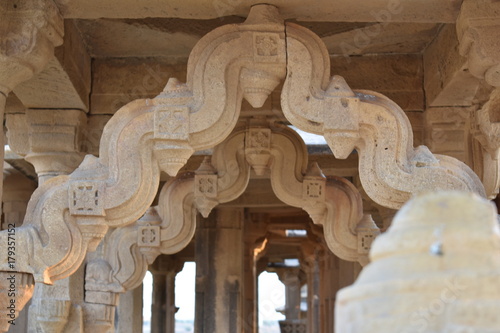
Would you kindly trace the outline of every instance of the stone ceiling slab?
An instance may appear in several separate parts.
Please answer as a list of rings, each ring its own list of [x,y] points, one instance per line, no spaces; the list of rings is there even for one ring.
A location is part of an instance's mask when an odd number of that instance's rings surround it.
[[[369,22],[376,22],[381,20],[381,13],[389,13],[388,19],[394,22],[454,22],[458,14],[462,0],[364,0],[317,0],[313,1],[293,0],[272,0],[265,2],[278,7],[283,18],[294,18],[306,21]],[[232,15],[247,16],[250,6],[263,2],[255,0],[141,0],[55,0],[65,18],[133,18],[162,17],[200,19],[209,19]]]
[[[244,18],[235,16],[229,16],[222,19],[202,20],[189,20],[171,18],[123,19],[73,20],[78,28],[87,46],[92,57],[149,57],[168,56],[172,63],[186,62],[191,51],[199,39],[217,27],[227,24],[243,22]],[[306,27],[322,38],[331,54],[355,55],[375,53],[421,53],[436,35],[440,24],[426,23],[392,23],[346,22],[306,22],[293,20],[293,22]]]

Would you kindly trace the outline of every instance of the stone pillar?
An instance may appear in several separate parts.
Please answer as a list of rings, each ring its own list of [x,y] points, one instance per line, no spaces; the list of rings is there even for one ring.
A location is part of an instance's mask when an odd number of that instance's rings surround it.
[[[319,293],[320,297],[319,301],[320,313],[320,333],[326,333],[333,332],[334,322],[333,316],[331,315],[334,311],[335,294],[338,287],[338,280],[337,275],[339,267],[338,266],[338,259],[327,249],[323,249],[321,253],[319,266],[320,270],[320,291]]]
[[[286,320],[280,322],[281,332],[286,333],[305,332],[307,321],[301,318],[301,288],[305,277],[303,276],[304,272],[299,267],[295,268],[278,268],[276,271],[280,280],[285,286],[285,312]]]
[[[277,272],[281,282],[285,285],[285,312],[286,320],[295,320],[300,319],[301,288],[302,282],[300,276],[300,268],[285,268],[279,269],[278,267]]]
[[[9,229],[9,225],[12,226],[18,227],[22,225],[28,202],[33,192],[36,188],[36,183],[15,170],[11,170],[4,180],[3,206],[4,218],[1,230]],[[10,326],[9,333],[24,333],[27,331],[28,313],[27,307],[25,306],[16,319],[15,324]]]
[[[153,276],[153,286],[151,311],[152,315],[151,322],[151,333],[175,333],[175,314],[177,311],[175,304],[175,276],[182,270],[184,263],[178,260],[173,256],[160,256],[155,262],[150,270]]]
[[[4,179],[3,206],[4,218],[3,224],[1,229],[3,230],[8,229],[8,224],[14,225],[16,227],[22,226],[28,202],[32,194],[36,188],[36,183],[25,176],[16,170],[11,170],[7,176]]]
[[[343,288],[352,284],[361,270],[359,263],[346,261],[338,258],[325,246],[318,258],[319,262],[319,285],[320,328],[319,333],[329,333],[334,332],[335,321],[333,315],[335,308],[336,295],[339,289]]]
[[[156,271],[150,270],[152,274],[153,278],[152,298],[151,311],[151,333],[167,333],[166,321],[167,313],[166,314],[167,306],[167,281],[166,272]]]
[[[243,263],[244,250],[242,220],[242,209],[236,208],[218,208],[206,218],[199,216],[197,233],[195,238],[196,246],[196,300],[195,333],[216,333],[220,332],[235,333],[242,332],[242,320],[243,316],[242,307]]]
[[[175,280],[176,276],[182,269],[184,263],[177,265],[171,269],[167,271],[166,278],[166,302],[165,321],[166,333],[175,333],[175,315],[178,309],[175,305]]]
[[[25,114],[8,114],[7,119],[8,136],[11,149],[33,164],[38,175],[40,184],[55,176],[68,174],[74,170],[81,162],[83,155],[80,150],[82,128],[86,122],[85,113],[79,110],[27,110]],[[70,277],[57,281],[52,285],[37,284],[29,311],[29,331],[34,332],[40,329],[49,330],[54,333],[66,331],[71,332],[83,331],[81,306],[83,302],[83,293],[84,269],[80,269]],[[71,330],[66,324],[71,321]]]
[[[320,318],[319,306],[320,288],[319,272],[318,249],[313,249],[312,253],[306,257],[305,262],[303,268],[306,274],[307,280],[307,327],[307,333],[315,333],[319,332]]]
[[[3,175],[4,161],[4,156],[5,152],[4,148],[5,144],[4,139],[4,131],[3,126],[0,126],[0,167]],[[6,100],[8,92],[9,91],[1,91],[0,89],[0,119],[3,125],[3,122],[5,110]],[[0,203],[3,202],[2,201],[3,189],[3,181],[4,180],[0,181]],[[1,217],[2,209],[2,205],[0,204],[0,215]],[[0,66],[4,65],[0,63]]]
[[[491,93],[486,104],[476,110],[474,106],[471,113],[468,143],[471,146],[466,148],[470,154],[469,162],[484,184],[488,198],[493,199],[498,195],[500,184],[500,120],[498,116],[498,110],[500,103],[500,47],[498,41],[500,37],[500,5],[497,1],[481,0],[464,0],[456,23],[456,27],[460,54],[467,59],[468,71],[482,82],[495,88]]]
[[[143,285],[141,284],[140,286],[121,295],[119,301],[116,311],[115,331],[121,333],[143,333],[143,327],[142,313],[143,305]]]
[[[63,26],[63,21],[58,9],[51,0],[29,1],[18,2],[18,1],[7,0],[0,2],[0,35],[3,39],[0,43],[0,123],[3,123],[6,100],[9,93],[20,83],[29,79],[37,72],[41,71],[53,56],[54,47],[62,44]],[[0,126],[0,167],[3,174],[4,148],[4,139],[3,126]],[[0,181],[0,203],[4,184]]]
[[[417,332],[496,332],[500,326],[498,311],[500,304],[500,290],[497,283],[500,272],[500,240],[497,211],[491,202],[470,193],[446,191],[426,194],[413,198],[398,212],[390,229],[376,239],[371,250],[372,263],[365,267],[354,285],[340,291],[337,296],[336,321],[336,332],[360,333],[364,332],[383,333]]]
[[[258,271],[257,266],[260,259],[266,251],[268,241],[265,237],[267,231],[266,222],[260,217],[256,219],[249,218],[244,221],[244,239],[245,245],[243,262],[244,266],[243,304],[243,333],[258,333],[258,327]],[[263,265],[262,270],[267,266],[267,260]]]
[[[243,333],[257,333],[258,329],[258,301],[257,284],[256,265],[254,255],[253,256],[254,250],[253,242],[250,244],[245,242],[244,268],[243,305]]]

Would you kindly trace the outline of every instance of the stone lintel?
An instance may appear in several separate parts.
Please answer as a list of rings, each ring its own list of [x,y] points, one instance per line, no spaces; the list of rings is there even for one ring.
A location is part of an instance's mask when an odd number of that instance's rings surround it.
[[[186,64],[172,64],[168,58],[95,58],[92,66],[93,76],[91,102],[92,108],[90,112],[94,114],[113,114],[122,106],[133,100],[143,98],[153,98],[162,91],[170,77],[175,77],[184,82],[186,73]],[[422,55],[416,54],[407,55],[395,54],[385,54],[383,55],[369,55],[346,58],[342,56],[332,56],[332,74],[343,76],[353,89],[365,89],[374,90],[383,94],[394,100],[404,111],[424,111],[424,95],[422,87],[423,75]],[[263,106],[271,108],[271,114],[281,114],[279,103],[279,96],[273,96]],[[242,109],[242,113],[248,112],[249,107],[244,101]]]
[[[278,7],[283,17],[307,21],[371,22],[376,22],[386,20],[397,22],[454,22],[458,14],[461,1],[457,0],[448,1],[436,0],[410,0],[406,1],[392,0],[373,0],[368,3],[361,0],[340,0],[335,2],[335,6],[328,0],[317,0],[313,2],[304,2],[300,0],[293,0],[289,1],[273,1],[272,3]],[[104,4],[98,0],[75,1],[55,0],[65,18],[79,18],[92,19],[105,17],[110,18],[136,18],[159,17],[170,17],[196,19],[211,19],[226,16],[235,15],[245,17],[248,13],[248,3],[243,1],[221,0],[205,0],[201,1],[189,0],[177,0],[161,3],[155,0],[144,0],[139,6],[137,2],[130,0],[114,0],[108,1]]]

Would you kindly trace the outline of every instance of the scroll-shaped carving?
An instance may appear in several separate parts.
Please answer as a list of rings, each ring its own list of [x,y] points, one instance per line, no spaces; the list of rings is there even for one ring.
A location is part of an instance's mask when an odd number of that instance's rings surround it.
[[[471,134],[478,141],[473,141],[473,154],[474,158],[473,162],[475,171],[482,180],[485,187],[488,198],[492,199],[496,197],[499,191],[500,185],[500,122],[494,120],[496,115],[500,109],[500,89],[496,88],[492,93],[489,100],[480,110],[473,112],[471,119]]]
[[[366,220],[363,215],[362,197],[353,184],[341,177],[324,176],[318,166],[313,164],[306,173],[307,160],[307,151],[305,145],[297,133],[286,127],[278,127],[272,132],[271,147],[272,163],[270,167],[272,187],[278,198],[285,203],[295,207],[300,207],[308,212],[314,223],[322,225],[326,242],[331,251],[342,259],[350,261],[358,261],[363,265],[368,262],[367,252],[358,250],[358,227],[364,226],[363,232],[371,234],[375,237],[380,231],[371,220]]]
[[[149,209],[141,219],[129,226],[115,229],[108,235],[95,257],[87,266],[85,288],[85,309],[87,320],[86,327],[92,327],[103,332],[113,326],[114,316],[99,319],[101,315],[100,309],[104,308],[113,313],[117,303],[119,294],[137,287],[141,284],[149,266],[160,253],[169,254],[178,252],[190,242],[195,233],[194,176],[191,172],[179,176],[166,184],[160,194],[158,207]],[[100,322],[99,327],[94,327],[96,322]]]
[[[369,91],[352,91],[341,77],[335,76],[329,81],[330,66],[328,53],[322,41],[309,30],[291,23],[287,23],[287,75],[281,97],[283,111],[287,119],[298,128],[313,133],[324,135],[335,156],[345,159],[355,148],[359,155],[360,180],[367,194],[376,202],[387,207],[396,209],[409,199],[412,194],[427,190],[452,189],[471,191],[485,196],[483,185],[471,169],[461,162],[451,157],[434,155],[424,146],[413,148],[411,125],[401,108],[383,95]]]

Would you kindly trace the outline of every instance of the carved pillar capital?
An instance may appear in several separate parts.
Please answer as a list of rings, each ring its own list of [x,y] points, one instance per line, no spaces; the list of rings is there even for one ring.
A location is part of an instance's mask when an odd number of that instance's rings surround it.
[[[484,80],[489,84],[496,87],[500,87],[500,45],[497,43],[500,38],[500,3],[489,0],[465,0],[462,5],[461,11],[456,24],[458,37],[460,42],[460,51],[461,55],[468,57],[469,69],[470,73],[479,78]]]
[[[58,9],[52,0],[43,0],[23,1],[5,0],[0,3],[0,34],[3,38],[0,42],[0,93],[6,95],[18,84],[28,79],[35,73],[43,69],[52,56],[54,47],[62,44],[63,30],[63,20]]]
[[[7,117],[8,138],[11,149],[20,155],[25,156],[26,160],[33,164],[38,175],[41,183],[50,178],[58,175],[71,173],[82,162],[83,156],[80,150],[82,132],[81,127],[86,125],[86,117],[84,112],[79,110],[34,110],[28,109],[25,114],[9,114]]]

